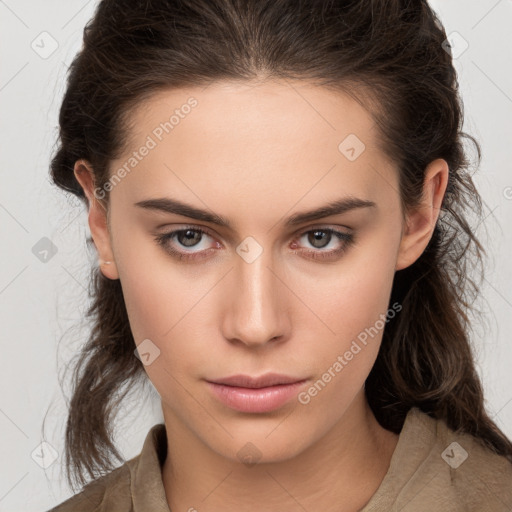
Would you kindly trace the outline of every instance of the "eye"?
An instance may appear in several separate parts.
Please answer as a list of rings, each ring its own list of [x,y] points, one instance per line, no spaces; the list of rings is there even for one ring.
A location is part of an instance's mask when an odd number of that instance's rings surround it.
[[[310,250],[304,251],[311,257],[315,259],[335,259],[347,250],[350,245],[354,243],[354,235],[351,233],[346,233],[329,228],[314,228],[302,233],[300,236],[299,240],[306,236],[306,242],[312,245],[316,250]],[[322,250],[329,246],[334,246],[335,247],[328,250]],[[294,242],[294,249],[296,245]]]
[[[204,247],[202,251],[184,251],[176,249],[170,242],[176,240],[179,246],[187,248],[201,248],[201,244],[197,242],[202,242],[205,235],[210,236],[208,232],[201,228],[197,227],[188,227],[183,229],[161,234],[156,237],[156,241],[168,252],[173,256],[179,259],[194,259],[202,256],[197,256],[200,252],[204,252],[209,249]]]
[[[214,238],[211,234],[203,228],[190,226],[180,229],[158,235],[155,238],[158,244],[164,248],[167,252],[178,259],[191,260],[207,257],[214,248],[204,243],[205,238]],[[306,249],[297,251],[297,247],[301,245],[295,241],[291,244],[294,252],[301,252],[306,254],[308,258],[319,259],[335,259],[348,249],[350,245],[354,243],[354,235],[350,233],[346,233],[330,228],[320,228],[322,227],[307,230],[301,233],[297,240],[306,239],[303,243],[312,245],[313,250]],[[330,245],[332,248],[328,250],[323,250]],[[221,248],[220,244],[216,242],[217,248]],[[197,250],[186,250],[191,249]]]

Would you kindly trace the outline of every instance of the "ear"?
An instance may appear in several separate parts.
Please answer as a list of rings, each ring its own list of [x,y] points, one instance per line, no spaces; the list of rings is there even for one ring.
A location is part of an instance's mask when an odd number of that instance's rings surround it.
[[[396,270],[400,270],[409,266],[415,262],[421,255],[427,246],[433,234],[439,215],[442,202],[448,182],[449,170],[447,162],[442,159],[436,159],[429,164],[426,169],[423,187],[423,194],[421,204],[413,210],[407,213],[406,218],[406,222],[403,231],[397,257]]]
[[[114,280],[119,278],[113,252],[112,247],[108,224],[107,211],[103,203],[99,200],[95,194],[95,190],[94,175],[90,163],[82,159],[76,161],[74,167],[74,173],[77,180],[81,185],[88,200],[89,211],[88,214],[88,222],[93,240],[101,260],[100,269],[104,276],[110,279]],[[105,262],[111,262],[106,265]]]

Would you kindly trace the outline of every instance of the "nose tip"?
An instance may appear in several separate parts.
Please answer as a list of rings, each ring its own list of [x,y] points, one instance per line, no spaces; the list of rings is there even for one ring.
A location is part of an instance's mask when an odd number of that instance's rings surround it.
[[[260,328],[251,330],[247,329],[243,330],[237,330],[237,335],[226,338],[232,343],[242,344],[248,347],[254,348],[266,346],[269,344],[275,344],[284,339],[282,335],[269,336],[264,333],[269,331],[264,328]]]

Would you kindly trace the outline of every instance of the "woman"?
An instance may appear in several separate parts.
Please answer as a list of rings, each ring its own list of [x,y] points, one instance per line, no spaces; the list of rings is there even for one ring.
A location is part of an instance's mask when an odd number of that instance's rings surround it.
[[[66,430],[67,471],[71,485],[91,483],[53,511],[302,510],[343,511],[508,510],[512,508],[512,444],[489,417],[470,344],[468,314],[479,287],[465,269],[481,261],[482,248],[465,216],[468,208],[481,215],[481,201],[470,175],[462,138],[478,142],[461,131],[463,117],[456,76],[443,27],[426,1],[202,0],[103,0],[84,32],[84,46],[72,64],[60,115],[60,144],[50,166],[54,183],[84,200],[100,264],[94,271],[93,331],[80,356]],[[122,461],[111,435],[114,410],[128,390],[147,376],[160,395],[164,422],[151,428],[140,454],[114,470],[113,456]]]

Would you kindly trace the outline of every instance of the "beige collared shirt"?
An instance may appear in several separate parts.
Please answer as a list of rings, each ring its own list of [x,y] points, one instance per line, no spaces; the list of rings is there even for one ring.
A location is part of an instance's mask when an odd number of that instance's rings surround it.
[[[472,437],[466,434],[457,434],[450,430],[443,421],[435,420],[417,408],[412,408],[407,415],[387,472],[378,489],[366,505],[360,512],[512,512],[512,464],[503,457],[498,456],[482,446]],[[151,428],[145,440],[141,453],[110,473],[90,483],[79,493],[60,504],[48,512],[170,512],[163,485],[161,471],[167,450],[165,424],[157,424]]]

